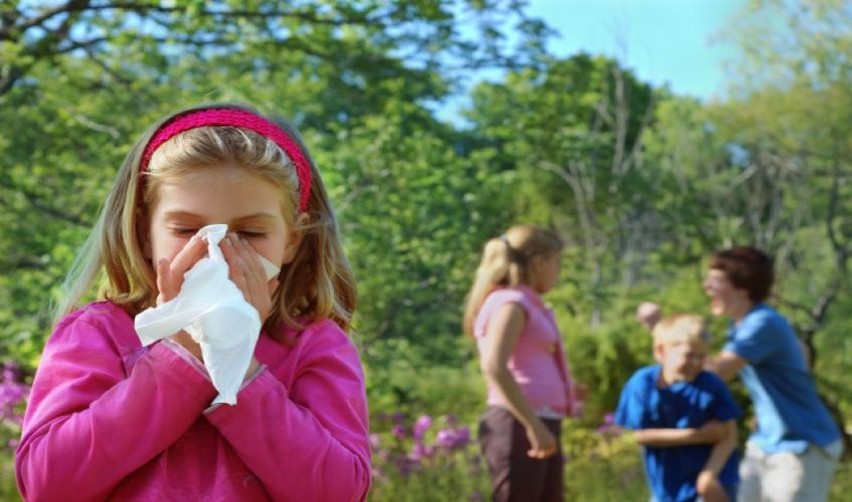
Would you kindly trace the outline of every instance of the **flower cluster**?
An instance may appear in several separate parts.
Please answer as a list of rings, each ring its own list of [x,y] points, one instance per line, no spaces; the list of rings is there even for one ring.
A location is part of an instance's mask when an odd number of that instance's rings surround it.
[[[18,364],[13,362],[6,362],[1,365],[2,375],[0,382],[0,436],[6,440],[6,445],[11,451],[16,447],[23,418],[23,413],[29,393],[30,387],[23,382],[23,372]]]
[[[470,427],[458,423],[454,415],[446,415],[436,419],[429,415],[421,415],[413,420],[408,420],[404,414],[398,413],[391,416],[380,415],[373,423],[382,426],[385,432],[373,432],[370,437],[373,454],[373,479],[377,484],[398,486],[401,482],[412,489],[416,486],[428,486],[431,491],[439,488],[434,483],[451,485],[458,483],[452,490],[459,489],[471,493],[471,501],[481,497],[481,491],[476,487],[467,485],[484,475],[483,461],[471,437]]]
[[[391,436],[393,443],[384,447],[381,434],[375,432],[370,436],[374,457],[382,463],[392,463],[399,473],[405,475],[420,468],[425,463],[440,455],[447,457],[471,444],[470,430],[467,426],[459,425],[455,417],[449,414],[440,418],[445,425],[432,435],[433,419],[430,415],[421,415],[411,424],[406,423],[405,414],[397,413],[392,416]],[[378,422],[387,421],[387,417],[381,416]],[[381,480],[382,472],[373,472]]]

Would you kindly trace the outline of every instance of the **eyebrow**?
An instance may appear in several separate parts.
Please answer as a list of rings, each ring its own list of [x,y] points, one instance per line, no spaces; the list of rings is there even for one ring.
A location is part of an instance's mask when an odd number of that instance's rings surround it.
[[[170,219],[184,219],[195,220],[204,219],[205,217],[201,215],[187,211],[175,210],[173,211],[166,211],[164,214],[165,218]],[[260,212],[238,217],[231,221],[236,222],[242,222],[256,220],[275,220],[276,215],[266,212]]]

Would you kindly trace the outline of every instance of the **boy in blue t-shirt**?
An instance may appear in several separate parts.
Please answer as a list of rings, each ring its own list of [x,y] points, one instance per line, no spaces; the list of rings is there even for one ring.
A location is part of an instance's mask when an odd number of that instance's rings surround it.
[[[647,480],[655,502],[682,502],[700,500],[707,502],[735,501],[738,482],[735,419],[743,415],[724,382],[715,375],[702,369],[707,354],[709,337],[703,318],[695,315],[675,314],[657,323],[653,328],[654,354],[659,363],[638,369],[624,386],[614,418],[616,424],[635,431],[633,436],[642,445]]]

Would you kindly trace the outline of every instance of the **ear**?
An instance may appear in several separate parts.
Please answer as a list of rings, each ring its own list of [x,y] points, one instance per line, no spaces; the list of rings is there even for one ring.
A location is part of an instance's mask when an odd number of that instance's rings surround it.
[[[302,228],[309,223],[309,216],[305,213],[300,213],[292,230],[289,232],[287,242],[284,249],[284,255],[282,265],[290,264],[294,259],[299,249],[304,237],[304,232]]]
[[[527,269],[530,276],[530,279],[539,277],[545,258],[540,255],[535,255],[530,258],[527,265]]]
[[[665,354],[665,344],[661,343],[654,343],[653,348],[654,356],[657,361],[663,361]]]
[[[137,240],[139,241],[143,256],[148,260],[152,260],[152,251],[150,241],[150,220],[146,213],[140,209],[137,209],[136,214],[136,226]]]

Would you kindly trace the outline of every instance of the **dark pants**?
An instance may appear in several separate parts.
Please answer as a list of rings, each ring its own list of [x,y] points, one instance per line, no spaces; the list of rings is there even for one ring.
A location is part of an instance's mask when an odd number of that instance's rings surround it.
[[[561,421],[556,419],[543,419],[546,425],[557,438],[557,453],[545,459],[532,459],[527,453],[531,446],[523,426],[508,410],[491,406],[482,416],[479,426],[478,438],[491,473],[493,502],[563,502],[563,462],[561,446],[559,441]]]

